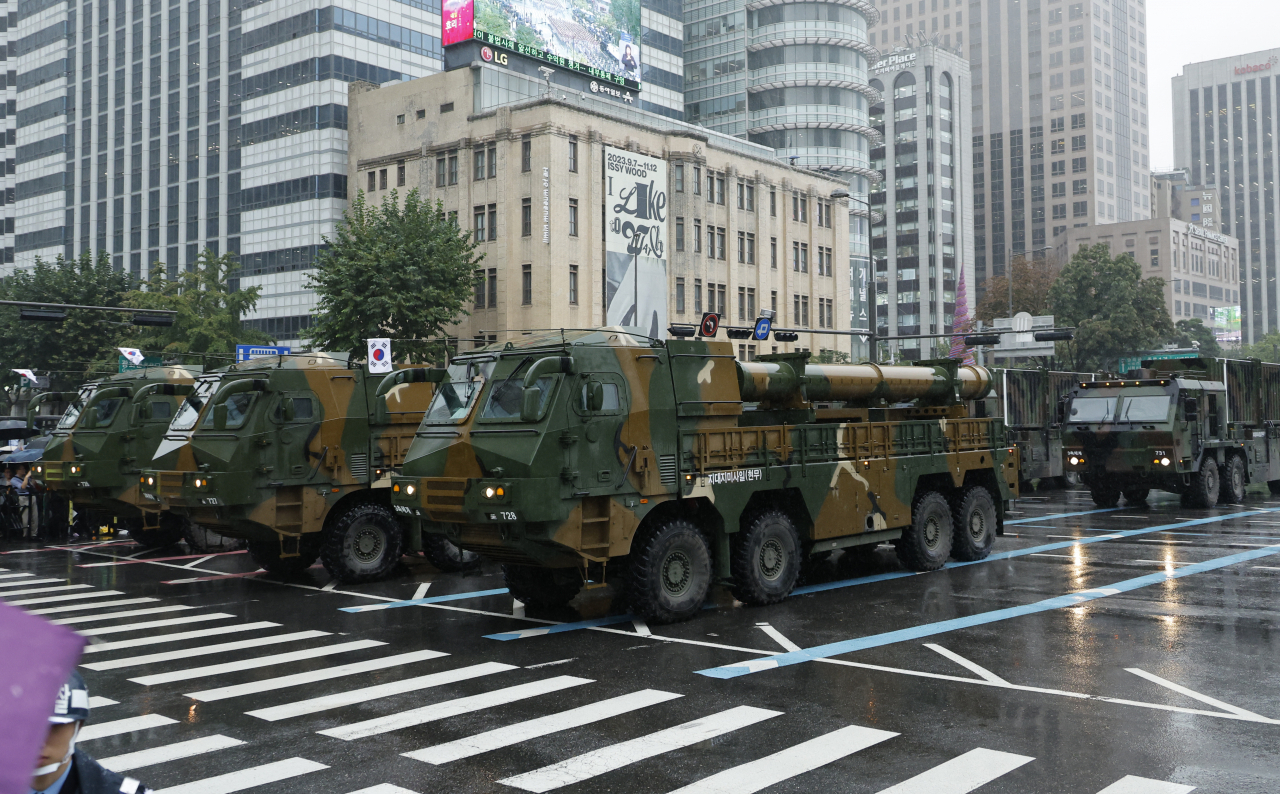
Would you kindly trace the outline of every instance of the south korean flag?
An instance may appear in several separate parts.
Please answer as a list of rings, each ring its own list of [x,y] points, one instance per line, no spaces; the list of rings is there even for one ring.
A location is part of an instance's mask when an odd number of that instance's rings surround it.
[[[130,363],[138,366],[142,365],[145,359],[144,354],[138,349],[121,347],[117,349]]]
[[[373,338],[367,339],[368,351],[368,371],[372,374],[383,374],[392,372],[391,343],[390,338]]]

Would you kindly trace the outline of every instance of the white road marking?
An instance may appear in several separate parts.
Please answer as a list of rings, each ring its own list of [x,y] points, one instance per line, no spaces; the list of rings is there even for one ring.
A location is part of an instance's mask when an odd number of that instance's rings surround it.
[[[207,737],[181,742],[106,758],[97,759],[102,766],[115,772],[124,772],[203,754],[244,744],[246,742],[222,735],[214,735]]]
[[[679,694],[647,689],[561,712],[540,717],[442,744],[402,754],[407,757],[438,765],[507,747],[526,741],[592,723],[681,697]]]
[[[789,652],[801,650],[800,646],[791,641],[783,635],[779,630],[767,623],[759,623],[755,625],[779,645]]]
[[[140,685],[149,686],[208,677],[316,658],[386,645],[385,642],[373,640],[358,640],[339,644],[240,660],[225,663],[138,677],[129,680]]]
[[[1127,776],[1102,790],[1097,794],[1187,794],[1197,787],[1131,776]]]
[[[908,780],[884,790],[878,794],[964,794],[980,787],[1035,759],[1030,757],[982,748],[977,748],[932,768]]]
[[[501,784],[533,792],[544,792],[580,782],[643,760],[704,741],[782,714],[781,712],[746,706],[741,706],[630,740],[621,742],[536,770],[500,780]]]
[[[148,630],[156,628],[232,618],[237,616],[229,613],[208,613],[144,622],[83,629],[79,633],[86,636],[97,636],[109,634]]]
[[[202,557],[188,564],[180,566],[186,568],[192,568],[211,559],[217,555],[207,555],[209,556]]]
[[[646,622],[640,619],[636,619],[632,621],[636,634],[643,636],[652,636],[652,633]]]
[[[418,794],[416,792],[386,783],[348,793],[351,794]]]
[[[1193,541],[1179,540],[1149,539],[1138,539],[1138,542],[1143,543],[1168,544],[1190,544],[1194,543]]]
[[[1073,555],[1067,555],[1044,553],[1034,553],[1028,556],[1039,557],[1047,557],[1069,559],[1074,560],[1079,559]],[[1079,558],[1081,562],[1087,561],[1087,558]]]
[[[76,600],[96,598],[118,595],[124,595],[121,591],[108,590],[106,591],[84,592],[66,595],[45,597],[8,602],[8,606],[21,606],[72,601]]]
[[[15,581],[0,582],[0,588],[5,588],[32,585],[41,584],[49,584],[68,581],[64,578],[49,578],[47,579],[26,579]],[[16,574],[0,577],[1,578],[7,578],[7,576],[19,576]],[[30,576],[33,574],[21,574],[20,576]],[[4,595],[15,595],[19,593],[10,593]],[[81,585],[81,587],[87,587],[90,585]]]
[[[561,676],[554,678],[523,684],[467,697],[459,698],[369,720],[319,731],[320,734],[348,741],[368,737],[501,705],[593,682],[591,680],[569,676]]]
[[[729,769],[675,790],[672,794],[750,794],[833,762],[900,734],[858,726],[847,726],[764,757]]]
[[[1280,567],[1268,566],[1252,566],[1253,569],[1267,570],[1280,571]]]
[[[1137,668],[1124,668],[1129,672],[1166,688],[1225,711],[1240,716],[1262,719],[1267,719],[1253,712],[1234,706],[1197,692],[1156,675]]]
[[[73,590],[78,590],[91,589],[93,585],[85,584],[69,584],[57,586],[33,588],[22,590],[4,592],[0,592],[0,598],[8,598],[18,596]],[[45,580],[48,581],[67,581],[59,579],[57,580]],[[20,584],[28,584],[28,582],[24,582]],[[34,584],[38,582],[30,582],[30,584]]]
[[[68,625],[89,622],[111,620],[129,617],[136,617],[151,614],[165,613],[192,609],[193,607],[185,605],[166,606],[101,614],[86,615],[50,621],[56,625]]]
[[[266,621],[234,625],[154,636],[89,645],[84,649],[84,653],[95,653],[186,640],[261,629],[277,627],[281,624]]]
[[[1005,680],[979,665],[937,644],[925,643],[925,647],[930,649],[973,672],[986,681],[999,684],[1008,684]]]
[[[177,723],[177,720],[157,714],[150,714],[102,723],[86,725],[80,730],[77,741],[83,742]]]
[[[572,657],[568,658],[548,662],[525,666],[525,669],[539,669],[552,666],[557,666],[563,664],[570,663],[577,660],[577,657]]]
[[[38,610],[31,610],[27,613],[34,615],[43,615],[74,611],[108,608],[143,603],[154,603],[160,599],[148,597],[141,597],[112,601],[60,606]]]
[[[321,587],[321,591],[328,592],[333,590],[339,584],[338,580],[334,579],[325,585]]]
[[[312,772],[327,769],[326,765],[300,758],[293,758],[233,772],[164,789],[155,794],[228,794],[288,779]]]
[[[267,708],[246,712],[247,715],[270,721],[276,721],[319,712],[396,695],[459,682],[519,668],[515,666],[493,662],[488,662],[470,666],[333,694]]]
[[[98,696],[91,696],[89,702],[90,709],[97,709],[119,704],[118,702],[109,698]]]
[[[110,661],[82,664],[84,668],[96,671],[104,671],[206,655],[327,636],[331,636],[329,632],[310,630],[295,633],[270,636],[179,650],[115,659]]]
[[[27,572],[18,572],[16,573],[6,573],[0,574],[0,579],[7,579],[29,577],[34,576],[34,574]],[[0,568],[0,571],[7,571],[8,569]]]
[[[441,657],[449,655],[438,651],[422,650],[312,671],[185,694],[184,696],[204,702],[214,701],[275,690],[368,672]]]
[[[410,600],[417,600],[425,597],[431,584],[432,583],[423,583],[418,586]]]

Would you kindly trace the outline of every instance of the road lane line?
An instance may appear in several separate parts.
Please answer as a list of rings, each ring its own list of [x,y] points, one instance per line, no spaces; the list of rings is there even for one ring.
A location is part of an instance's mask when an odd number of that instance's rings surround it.
[[[410,600],[417,600],[425,597],[432,583],[429,582],[418,585],[414,594]]]
[[[97,696],[91,696],[89,702],[90,710],[102,708],[113,705],[117,705],[119,702],[105,697]]]
[[[930,769],[904,782],[879,792],[879,794],[966,794],[1034,760],[1030,757],[982,748],[977,748]]]
[[[270,636],[173,651],[121,658],[108,661],[84,664],[79,666],[96,671],[105,671],[193,657],[220,653],[327,636],[332,636],[329,632],[311,630],[294,633]]]
[[[1102,790],[1097,794],[1187,794],[1195,789],[1195,786],[1191,786],[1137,777],[1129,775]]]
[[[79,633],[86,636],[95,636],[144,630],[179,625],[186,625],[194,623],[238,617],[230,613],[207,613],[173,618],[114,626],[106,626],[82,629]]]
[[[402,712],[320,731],[319,734],[348,741],[368,737],[489,708],[590,683],[593,680],[569,676],[560,676],[554,678],[513,686],[476,695],[449,700]]]
[[[76,600],[98,598],[117,595],[124,595],[122,591],[107,590],[105,591],[83,592],[67,595],[42,597],[17,601],[5,602],[10,606],[21,606],[51,603],[58,603]]]
[[[208,702],[270,691],[368,672],[442,657],[449,655],[440,651],[422,650],[316,670],[185,694],[184,696],[203,702]]]
[[[632,622],[636,634],[640,636],[651,636],[652,633],[646,622],[640,619],[634,619]]]
[[[83,653],[95,653],[172,642],[236,633],[280,626],[277,622],[260,621],[253,623],[241,624],[152,636],[87,645]]]
[[[0,592],[0,598],[11,598],[11,597],[63,591],[90,589],[94,586],[87,584],[68,584],[58,586],[34,588],[22,590],[4,592]],[[56,580],[45,580],[48,581],[66,581],[62,579]]]
[[[160,600],[156,598],[146,597],[141,597],[114,601],[69,605],[38,610],[29,610],[27,614],[38,615],[46,615],[74,611],[100,609],[144,603],[154,603]]]
[[[779,645],[788,651],[797,651],[801,650],[799,646],[787,638],[777,629],[770,624],[766,623],[759,623],[755,626],[762,631]]]
[[[140,559],[122,558],[104,562],[79,564],[75,567],[84,568],[111,567],[122,565],[185,560],[243,554],[247,554],[247,549],[211,554],[197,554]]]
[[[82,742],[134,732],[177,723],[177,720],[157,714],[149,714],[140,716],[122,719],[104,723],[90,724],[82,727],[78,735],[77,741]]]
[[[546,767],[503,779],[498,783],[537,793],[545,792],[584,781],[631,764],[704,741],[781,715],[781,712],[746,706],[741,706],[630,740],[621,742],[559,762]]]
[[[900,734],[858,726],[848,726],[771,754],[766,757],[734,767],[673,791],[671,794],[750,794],[826,765]]]
[[[548,626],[531,628],[488,635],[483,636],[488,639],[507,641],[572,631],[599,626],[611,625],[633,621],[635,616],[627,614],[602,617]]]
[[[413,606],[424,604],[435,604],[458,600],[506,594],[510,591],[505,588],[494,589],[422,598],[418,598],[356,607],[342,608],[338,611],[350,613],[355,613]]]
[[[456,683],[519,668],[513,665],[489,662],[470,666],[333,694],[262,709],[246,712],[250,716],[273,722],[415,691]]]
[[[1258,714],[1199,693],[1156,675],[1137,668],[1124,668],[1129,672],[1171,690],[1220,709],[1240,716],[1264,720],[1268,719]]]
[[[245,742],[223,735],[214,735],[206,737],[162,746],[106,758],[96,759],[102,766],[115,772],[124,772],[204,754],[245,744]]]
[[[453,741],[401,754],[406,757],[432,764],[439,765],[514,745],[562,731],[580,727],[623,714],[682,697],[680,694],[647,689],[568,710],[528,720]]]
[[[50,621],[55,625],[69,625],[80,623],[120,619],[127,617],[138,617],[146,615],[172,612],[193,609],[194,607],[185,605],[166,606],[101,614],[86,615]]]
[[[46,579],[24,579],[13,581],[0,582],[0,588],[5,588],[32,585],[41,584],[49,584],[68,581],[64,578],[48,578]],[[22,574],[22,576],[31,576],[31,574]],[[13,594],[19,594],[15,592]]]
[[[1008,685],[1008,682],[985,668],[937,644],[925,643],[925,646],[974,673],[984,680],[997,684]]]
[[[1043,515],[1003,522],[1006,526],[1011,525],[1023,524],[1032,522],[1094,514],[1120,511],[1128,508],[1121,508],[1112,508],[1098,509],[1074,512],[1060,513],[1048,515]]]
[[[418,794],[416,792],[390,784],[383,783],[357,791],[349,792],[349,794]]]
[[[215,676],[311,659],[386,645],[385,642],[373,640],[358,640],[339,644],[239,660],[232,662],[173,671],[128,679],[140,685],[149,686]]]
[[[208,555],[201,557],[193,562],[187,564],[181,567],[188,568],[192,568],[197,566],[211,559],[216,555]]]
[[[313,772],[328,769],[326,765],[296,757],[290,759],[241,770],[214,777],[175,786],[156,792],[156,794],[227,794],[278,782]]]

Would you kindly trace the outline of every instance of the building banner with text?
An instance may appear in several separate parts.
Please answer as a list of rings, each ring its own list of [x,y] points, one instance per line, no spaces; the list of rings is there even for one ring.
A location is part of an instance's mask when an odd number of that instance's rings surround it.
[[[634,326],[653,338],[664,338],[668,324],[667,195],[667,164],[659,158],[605,146],[605,170],[606,326]]]

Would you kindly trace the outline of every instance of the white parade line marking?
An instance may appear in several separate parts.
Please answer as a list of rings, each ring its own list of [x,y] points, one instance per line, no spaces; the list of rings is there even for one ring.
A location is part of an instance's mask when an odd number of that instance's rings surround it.
[[[574,784],[655,756],[689,746],[780,715],[781,712],[746,706],[741,706],[630,740],[621,742],[536,770],[500,780],[501,784],[539,793]]]
[[[99,609],[143,603],[154,603],[160,599],[148,597],[140,597],[106,602],[98,602],[63,606],[38,610],[31,610],[27,613],[34,615],[44,615],[74,611]]]
[[[119,704],[118,702],[109,698],[98,696],[90,696],[89,705],[91,710]]]
[[[981,748],[977,748],[932,768],[904,782],[884,790],[879,794],[965,794],[1034,760],[1035,758]]]
[[[267,621],[255,622],[257,623],[240,624],[228,626],[132,639],[105,643],[91,644],[84,649],[84,653],[94,653],[159,644],[262,629],[277,627],[281,624]]]
[[[410,600],[417,600],[425,597],[431,583],[428,583],[419,584]]]
[[[54,625],[69,625],[80,623],[119,619],[127,617],[137,617],[145,615],[172,612],[192,609],[193,607],[185,605],[174,605],[143,609],[99,614],[85,615],[51,621]]]
[[[176,720],[157,714],[149,714],[136,717],[127,718],[104,723],[85,725],[79,732],[78,741],[82,742],[134,732],[177,723]]]
[[[1260,715],[1199,693],[1156,675],[1137,668],[1124,668],[1129,672],[1166,688],[1224,711],[1244,717],[1262,720],[1267,719]]]
[[[762,631],[779,645],[788,651],[799,651],[800,647],[786,637],[777,629],[770,624],[766,623],[757,623],[756,627]]]
[[[213,701],[270,691],[368,672],[441,657],[449,655],[440,651],[423,650],[301,673],[185,694],[184,696],[204,702]]]
[[[634,619],[632,622],[636,634],[642,636],[651,636],[652,633],[646,622],[640,619]]]
[[[277,721],[396,695],[459,682],[519,668],[515,666],[493,662],[488,662],[470,666],[333,694],[267,708],[246,712],[247,715],[270,721]]]
[[[292,758],[286,760],[233,772],[218,776],[188,783],[161,790],[155,794],[227,794],[278,782],[312,772],[327,769],[326,765],[300,758]]]
[[[562,731],[579,727],[681,697],[679,694],[647,689],[560,712],[540,717],[453,741],[402,754],[416,760],[438,765],[507,747]]]
[[[174,618],[113,626],[108,626],[84,629],[78,632],[86,636],[96,636],[145,630],[169,626],[182,625],[213,620],[235,618],[236,615],[228,613],[208,613]]]
[[[45,597],[9,602],[7,602],[9,606],[21,606],[72,601],[75,600],[97,598],[116,595],[125,595],[120,591],[109,590],[107,591],[85,592],[66,595]]]
[[[94,671],[103,671],[219,653],[326,636],[331,636],[329,632],[311,630],[299,632],[224,643],[194,648],[129,657],[102,662],[83,664],[81,666]]]
[[[138,677],[129,680],[140,685],[149,686],[214,676],[316,658],[386,645],[386,642],[371,640],[358,640],[330,646],[325,646],[297,651],[252,658],[225,663]]]
[[[476,711],[589,683],[592,680],[568,676],[554,678],[519,685],[468,697],[464,697],[348,725],[341,726],[317,732],[323,735],[348,741],[368,737]]]
[[[41,584],[49,584],[68,581],[64,578],[48,578],[46,579],[25,579],[17,581],[0,582],[0,588],[5,588],[32,585]],[[17,591],[2,595],[18,595]],[[31,574],[21,574],[21,576],[31,576]],[[89,585],[80,585],[80,587],[89,587]],[[44,591],[30,591],[28,592],[45,592]],[[13,577],[19,575],[9,575]]]
[[[16,591],[0,592],[0,598],[8,598],[18,596],[73,590],[78,590],[91,589],[93,585],[85,584],[72,584],[49,587],[42,587]],[[49,581],[66,581],[59,579],[57,580],[46,580]],[[26,581],[21,584],[28,584]],[[37,582],[31,582],[32,585]]]
[[[858,726],[848,726],[764,757],[721,772],[678,789],[670,794],[750,794],[820,767],[899,735],[895,733]]]
[[[386,783],[348,793],[351,794],[417,794],[417,792]]]
[[[181,742],[106,758],[97,759],[102,766],[115,772],[124,772],[203,754],[245,744],[245,742],[222,735],[214,735],[207,737]]]
[[[181,566],[185,568],[192,568],[207,561],[217,555],[208,555],[198,559],[191,563]]]
[[[930,649],[973,672],[985,680],[992,683],[1007,685],[1008,682],[981,666],[937,644],[925,643],[925,647]]]
[[[1191,786],[1131,776],[1127,776],[1102,790],[1097,794],[1187,794],[1195,789],[1195,786]]]

